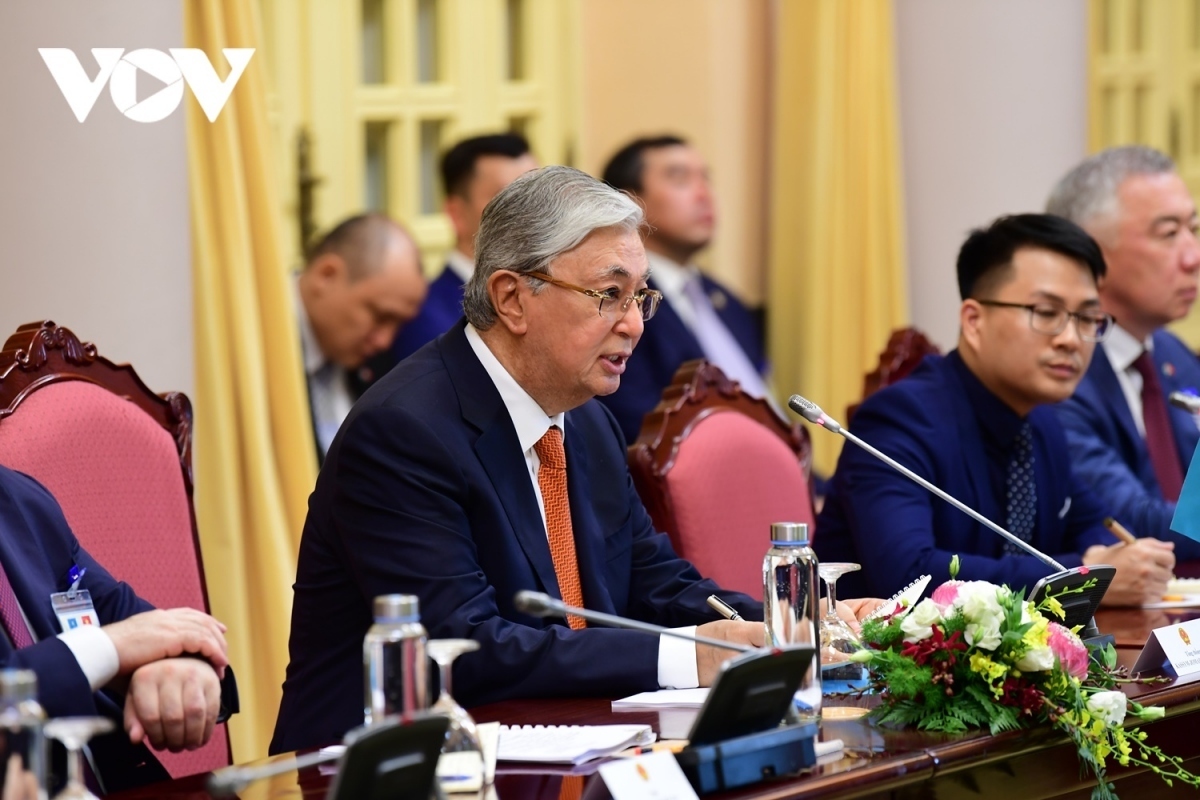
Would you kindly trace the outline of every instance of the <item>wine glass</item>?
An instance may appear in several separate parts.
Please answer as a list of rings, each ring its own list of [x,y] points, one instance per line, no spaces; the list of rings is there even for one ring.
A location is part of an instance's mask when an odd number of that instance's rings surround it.
[[[817,568],[827,587],[827,611],[821,622],[820,633],[822,685],[824,694],[847,692],[867,685],[865,666],[849,660],[848,656],[861,648],[860,638],[839,615],[836,608],[836,582],[841,575],[861,569],[860,564],[841,562],[821,562]]]
[[[450,787],[456,784],[466,786],[479,781],[484,777],[484,760],[475,722],[470,715],[451,695],[452,666],[458,656],[479,649],[479,642],[468,639],[442,639],[427,642],[427,654],[438,664],[440,677],[440,694],[430,711],[448,716],[449,724],[438,765],[438,776],[443,786]]]
[[[67,750],[67,765],[68,773],[66,785],[59,793],[55,795],[54,800],[100,800],[87,787],[83,773],[83,749],[89,740],[96,735],[112,731],[114,727],[112,720],[104,717],[93,717],[82,716],[58,718],[45,722],[44,733],[46,737],[60,741]]]

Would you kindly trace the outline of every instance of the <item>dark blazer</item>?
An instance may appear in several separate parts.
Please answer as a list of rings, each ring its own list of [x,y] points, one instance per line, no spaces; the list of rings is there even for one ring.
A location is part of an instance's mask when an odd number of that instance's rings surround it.
[[[372,622],[371,598],[386,593],[416,593],[429,638],[474,638],[482,650],[461,657],[455,665],[454,694],[466,707],[513,698],[619,695],[657,688],[657,637],[638,632],[598,627],[573,632],[563,622],[529,617],[513,608],[514,593],[527,588],[561,598],[537,501],[516,432],[498,391],[471,349],[462,322],[398,366],[367,392],[339,431],[311,498],[299,554],[290,640],[290,659],[271,753],[332,743],[363,721],[362,640]],[[586,607],[668,626],[697,624],[716,618],[704,600],[716,591],[751,618],[761,618],[761,605],[743,595],[722,592],[674,553],[666,536],[656,532],[632,485],[620,436],[611,415],[598,403],[589,402],[565,415],[565,444],[573,525]]]
[[[90,591],[101,624],[107,624],[153,608],[126,584],[116,580],[81,547],[70,530],[58,504],[45,488],[28,476],[0,466],[0,559],[38,642],[22,650],[14,650],[7,636],[0,635],[0,667],[30,669],[37,673],[39,701],[50,717],[93,715],[107,716],[116,723],[116,732],[93,740],[92,747],[107,792],[168,779],[168,774],[145,746],[131,746],[123,728],[124,696],[109,691],[93,692],[75,657],[57,635],[61,632],[50,603],[50,594],[68,589],[67,573],[74,564],[87,569],[81,585]]]
[[[960,579],[989,581],[1029,589],[1052,570],[1030,555],[1002,555],[1004,539],[849,442],[843,447],[830,491],[817,524],[814,546],[821,561],[847,561],[862,564],[862,570],[842,576],[838,586],[845,596],[890,596],[924,573],[932,575],[931,589],[947,579],[950,558],[957,553],[961,560]],[[956,351],[946,357],[928,356],[909,377],[868,397],[855,413],[853,431],[861,438],[1001,526],[1006,523],[1004,498],[997,495],[980,425],[965,385],[967,371]],[[1038,508],[1033,544],[1068,567],[1081,565],[1081,555],[1090,545],[1116,542],[1101,525],[1104,514],[1093,496],[1072,473],[1063,432],[1052,409],[1039,406],[1026,417],[1033,429]]]
[[[1109,358],[1097,349],[1087,373],[1072,398],[1057,406],[1058,414],[1066,433],[1074,470],[1106,503],[1110,514],[1138,535],[1155,537],[1176,542],[1176,558],[1183,560],[1200,558],[1200,543],[1169,531],[1176,504],[1163,498],[1144,439],[1139,433]],[[1153,355],[1165,398],[1172,392],[1187,389],[1200,392],[1200,362],[1184,343],[1161,328],[1153,336]],[[1200,437],[1194,417],[1188,412],[1168,405],[1169,418],[1185,474]]]
[[[627,365],[618,390],[612,394],[598,399],[613,413],[628,443],[633,443],[639,434],[644,416],[656,406],[679,366],[687,361],[704,357],[700,343],[665,298],[653,319],[646,323],[644,333]],[[765,374],[767,365],[759,324],[752,313],[726,288],[704,274],[702,279],[707,294],[714,299],[714,308],[760,373]],[[648,287],[656,288],[652,279]]]
[[[463,315],[464,283],[450,267],[446,266],[438,277],[430,283],[427,296],[417,316],[400,329],[390,349],[394,364],[413,354],[421,347],[452,328]]]

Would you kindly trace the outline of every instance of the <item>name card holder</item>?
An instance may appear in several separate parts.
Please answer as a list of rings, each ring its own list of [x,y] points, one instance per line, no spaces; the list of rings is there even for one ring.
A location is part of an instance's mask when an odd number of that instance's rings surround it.
[[[1133,672],[1148,672],[1163,668],[1173,671],[1176,676],[1180,677],[1200,672],[1200,618],[1185,622],[1161,627],[1153,630],[1133,668]]]

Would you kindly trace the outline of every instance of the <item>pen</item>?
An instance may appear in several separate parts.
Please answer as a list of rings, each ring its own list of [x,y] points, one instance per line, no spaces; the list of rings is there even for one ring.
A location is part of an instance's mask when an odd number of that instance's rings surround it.
[[[743,617],[734,609],[715,595],[710,595],[707,599],[707,604],[728,620],[743,621]]]
[[[1106,528],[1125,544],[1132,544],[1136,542],[1136,537],[1127,529],[1112,517],[1105,517],[1104,524]]]

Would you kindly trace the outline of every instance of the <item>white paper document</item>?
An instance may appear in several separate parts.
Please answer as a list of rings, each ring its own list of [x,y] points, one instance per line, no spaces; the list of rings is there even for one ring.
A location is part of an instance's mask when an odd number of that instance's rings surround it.
[[[591,726],[501,726],[498,750],[498,760],[549,763],[577,764],[614,754],[629,747],[652,744],[656,737],[649,725],[595,725]]]
[[[704,703],[710,690],[706,687],[689,689],[667,689],[655,691],[644,692],[613,701],[612,706],[613,710],[632,709],[690,708],[699,709]]]

